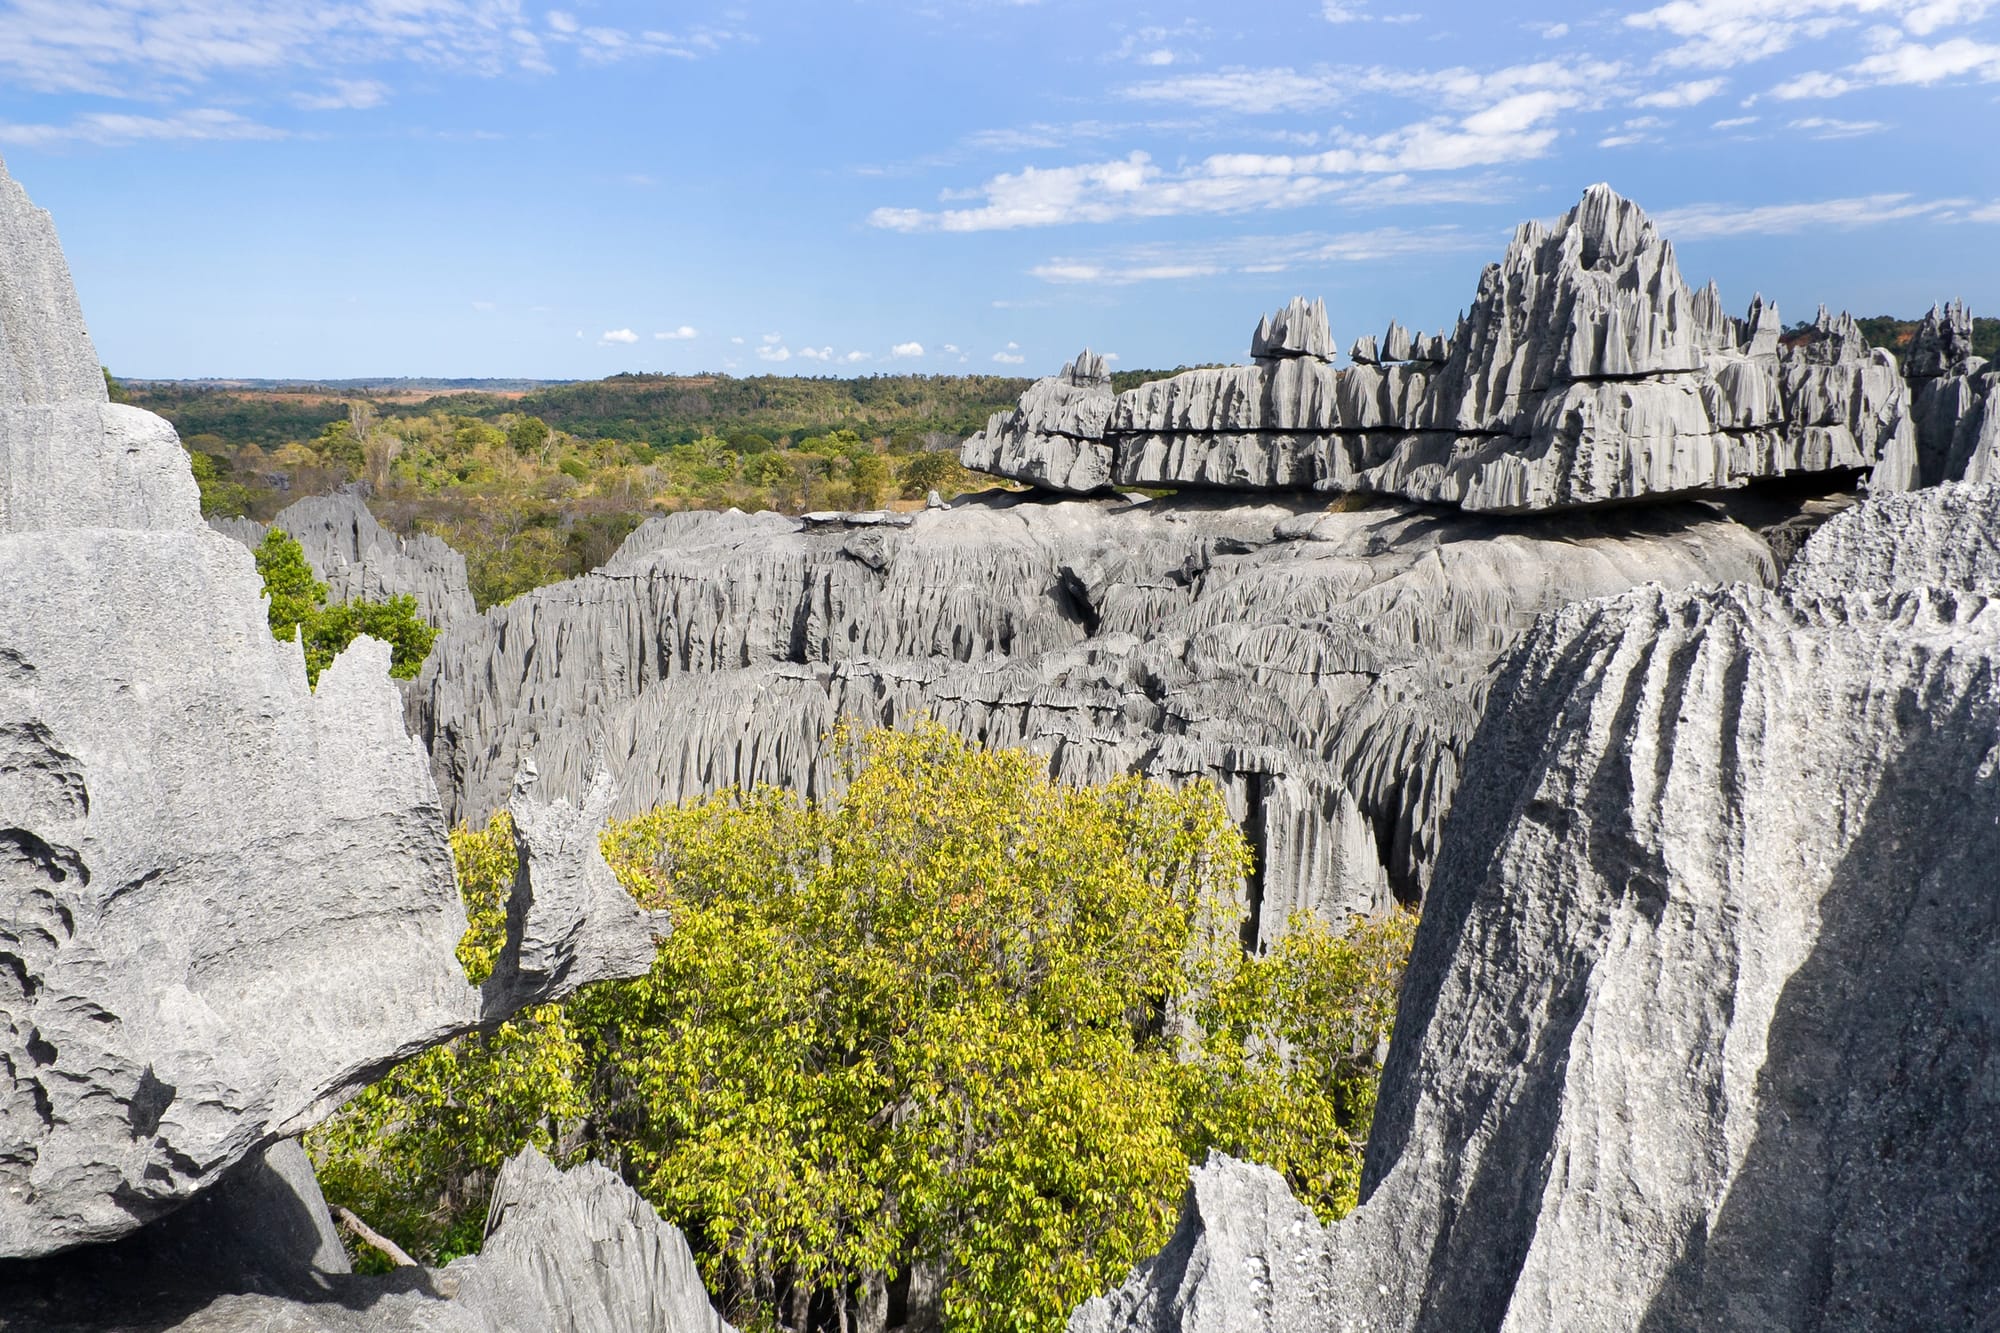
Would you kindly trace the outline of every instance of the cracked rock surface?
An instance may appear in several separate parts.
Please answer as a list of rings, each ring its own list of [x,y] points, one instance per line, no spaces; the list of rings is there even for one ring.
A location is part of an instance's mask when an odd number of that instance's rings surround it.
[[[299,646],[272,640],[251,554],[202,522],[187,460],[166,422],[110,403],[50,219],[0,170],[0,1259],[35,1256],[117,1238],[173,1211],[274,1140],[306,1129],[398,1060],[501,1014],[466,982],[453,951],[466,925],[427,754],[407,732],[385,644],[359,639],[308,689]],[[539,941],[538,979],[518,986],[509,1002],[548,997],[631,962],[605,935],[635,931],[649,961],[652,924],[625,899],[614,931],[576,928],[604,905],[583,893],[595,848],[560,839],[520,916],[522,940]]]
[[[412,693],[413,727],[429,741],[448,819],[480,818],[501,805],[521,755],[533,753],[549,791],[581,794],[599,752],[620,783],[620,814],[757,781],[826,796],[838,770],[821,739],[840,717],[887,724],[923,711],[980,742],[1039,750],[1063,778],[1097,782],[1122,772],[1215,779],[1263,855],[1255,935],[1269,938],[1295,909],[1336,919],[1422,896],[1459,764],[1496,660],[1540,612],[1640,583],[1772,578],[1769,549],[1756,533],[1701,505],[1523,523],[1430,513],[1396,504],[1337,514],[1311,498],[1050,501],[1010,496],[924,511],[902,528],[738,514],[680,514],[648,521],[600,572],[526,594],[442,635]]]
[[[1267,1182],[1236,1162],[1204,1167],[1173,1244],[1118,1291],[1078,1310],[1075,1330],[1385,1329],[1975,1328],[2000,1299],[2000,1251],[1982,1240],[2000,1227],[2000,1086],[1992,1067],[2000,1005],[2000,625],[1992,534],[2000,488],[1950,487],[1871,502],[1831,521],[1790,569],[1784,589],[1642,590],[1569,607],[1542,619],[1508,661],[1466,763],[1413,958],[1368,1149],[1361,1209],[1321,1235],[1272,1228]],[[1253,1305],[1226,1301],[1230,1270],[1263,1270],[1274,1288]]]
[[[1743,320],[1724,314],[1716,289],[1689,290],[1669,245],[1637,206],[1599,184],[1551,228],[1533,221],[1518,228],[1501,262],[1487,267],[1468,312],[1450,335],[1414,336],[1399,325],[1357,342],[1348,369],[1331,365],[1324,307],[1297,301],[1253,336],[1254,364],[1183,372],[1118,394],[1100,430],[1035,431],[1036,405],[1065,391],[1075,369],[1031,387],[1018,413],[1001,415],[962,449],[964,465],[1048,489],[1084,493],[1112,486],[1360,492],[1485,512],[1524,513],[1732,489],[1759,479],[1807,474],[1862,475],[1876,491],[1913,488],[1921,477],[1910,395],[1892,355],[1869,350],[1852,318],[1821,313],[1805,337],[1781,346],[1778,310],[1757,299]]]

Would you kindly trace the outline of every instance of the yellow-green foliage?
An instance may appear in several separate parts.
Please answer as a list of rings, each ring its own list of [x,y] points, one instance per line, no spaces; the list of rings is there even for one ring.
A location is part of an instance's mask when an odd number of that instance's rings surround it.
[[[858,1304],[915,1262],[939,1277],[950,1329],[1048,1329],[1167,1238],[1191,1162],[1217,1147],[1276,1165],[1327,1216],[1350,1207],[1373,1095],[1375,1050],[1388,1033],[1410,922],[1358,923],[1345,937],[1306,919],[1267,957],[1245,958],[1233,930],[1234,895],[1249,858],[1215,788],[1123,779],[1092,788],[1053,783],[1039,756],[981,750],[928,723],[833,739],[849,760],[845,796],[822,806],[767,788],[645,814],[608,830],[603,848],[629,891],[674,919],[651,973],[411,1062],[314,1137],[328,1191],[419,1252],[440,1257],[470,1244],[492,1171],[523,1140],[608,1160],[690,1235],[717,1298],[739,1323],[778,1327],[809,1295]],[[483,976],[499,946],[513,864],[510,830],[499,819],[484,833],[454,837],[471,926],[460,952],[471,976]]]
[[[438,1264],[478,1249],[492,1181],[502,1163],[529,1142],[565,1164],[581,1156],[570,1139],[588,1114],[585,1092],[588,1071],[578,1033],[564,1008],[551,1005],[529,1009],[491,1034],[474,1034],[427,1052],[403,1064],[306,1137],[327,1197],[354,1210],[413,1253]],[[506,902],[516,863],[510,822],[502,813],[482,832],[458,831],[451,836],[469,923],[457,953],[470,981],[489,977],[504,939]],[[368,1250],[355,1256],[363,1267],[382,1265],[381,1257]]]

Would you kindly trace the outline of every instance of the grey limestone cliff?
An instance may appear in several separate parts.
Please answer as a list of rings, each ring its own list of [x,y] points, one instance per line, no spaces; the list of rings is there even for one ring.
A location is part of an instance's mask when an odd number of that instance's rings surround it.
[[[327,584],[331,601],[384,601],[399,594],[414,597],[420,617],[439,629],[477,614],[463,556],[429,533],[400,538],[382,527],[358,495],[341,494],[300,499],[278,513],[270,525],[295,537],[319,578]],[[241,517],[209,520],[212,527],[254,549],[267,532],[267,526]]]
[[[1983,1327],[2000,1295],[2000,1145],[2000,1085],[1992,1074],[2000,1000],[2000,602],[1993,534],[2000,489],[1931,490],[1856,507],[1809,542],[1782,589],[1640,590],[1546,616],[1511,657],[1467,757],[1385,1067],[1358,1212],[1329,1230],[1314,1230],[1274,1199],[1270,1175],[1227,1161],[1203,1167],[1174,1242],[1119,1291],[1078,1311],[1074,1330],[1834,1329]],[[1246,1267],[1270,1284],[1254,1302],[1229,1298]]]
[[[504,1014],[467,983],[453,953],[465,923],[429,762],[405,729],[402,698],[387,678],[388,646],[360,639],[308,689],[300,647],[272,639],[250,553],[203,524],[187,459],[166,422],[110,403],[50,219],[0,170],[0,829],[0,1258],[41,1255],[125,1235],[184,1204],[267,1144],[311,1125],[401,1057]],[[545,998],[631,960],[577,920],[601,916],[603,899],[586,894],[595,848],[569,841],[541,858],[551,864],[520,911],[520,937],[593,953],[543,961],[505,999]],[[624,900],[615,928],[647,941],[656,927]]]
[[[1893,357],[1869,351],[1852,319],[1821,313],[1809,338],[1781,346],[1777,310],[1757,300],[1744,320],[1725,315],[1714,288],[1691,291],[1680,276],[1671,247],[1637,206],[1600,185],[1552,227],[1524,223],[1499,263],[1486,268],[1469,311],[1451,334],[1422,337],[1392,324],[1382,340],[1362,339],[1345,370],[1327,360],[1323,308],[1297,302],[1255,334],[1252,365],[1190,371],[1119,393],[1100,431],[1051,436],[1009,426],[1006,413],[963,447],[965,465],[1055,490],[1083,492],[1108,486],[1363,492],[1488,512],[1543,511],[1734,488],[1762,478],[1821,473],[1862,475],[1877,490],[1908,489],[1920,478],[1909,396]],[[1082,452],[1105,462],[1075,481],[1067,461]],[[1023,406],[1056,393],[1061,378],[1031,388]],[[1045,438],[1060,438],[1061,449],[1044,454]]]
[[[826,796],[836,771],[821,738],[840,717],[890,724],[923,711],[982,743],[1038,749],[1062,778],[1098,781],[1126,771],[1216,779],[1261,852],[1253,934],[1269,935],[1296,909],[1336,918],[1422,896],[1442,819],[1494,662],[1537,615],[1567,601],[1645,583],[1771,578],[1769,551],[1754,532],[1701,505],[1523,523],[1429,514],[1396,504],[1338,513],[1309,498],[1048,501],[1007,495],[923,512],[903,526],[735,514],[682,514],[649,521],[600,572],[527,594],[441,636],[412,695],[413,728],[428,740],[449,819],[480,818],[503,802],[519,759],[532,753],[551,792],[581,794],[600,752],[620,782],[625,813],[741,783],[771,782]]]
[[[1082,495],[1105,491],[1111,486],[1113,455],[1102,439],[1113,404],[1110,373],[1105,359],[1086,350],[1057,375],[1037,381],[1022,397],[1016,409],[993,415],[984,431],[966,441],[960,459],[969,467],[1029,482],[1053,490]]]

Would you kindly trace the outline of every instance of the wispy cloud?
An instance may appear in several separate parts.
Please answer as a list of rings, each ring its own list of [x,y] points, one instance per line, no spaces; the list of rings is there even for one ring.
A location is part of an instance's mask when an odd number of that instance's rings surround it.
[[[272,140],[289,137],[285,130],[254,121],[227,110],[205,108],[157,116],[110,113],[90,113],[61,124],[0,123],[0,143],[23,147],[55,147],[68,144],[103,146],[182,141]]]
[[[1444,117],[1423,121],[1374,137],[1337,131],[1338,147],[1311,154],[1218,153],[1186,168],[1168,170],[1141,151],[1119,160],[1052,168],[1035,168],[992,177],[971,193],[977,206],[934,210],[882,207],[870,214],[871,224],[891,230],[971,232],[1174,215],[1228,213],[1300,205],[1337,195],[1361,177],[1461,170],[1538,158],[1558,137],[1550,121],[1574,100],[1567,94],[1546,90],[1516,94],[1456,121]]]
[[[296,105],[308,110],[354,110],[371,109],[385,104],[389,98],[389,88],[384,84],[372,79],[334,79],[320,92],[295,94],[293,99]]]
[[[662,341],[677,340],[683,341],[695,339],[698,335],[698,331],[693,327],[686,324],[672,330],[657,332],[653,334],[654,339]]]
[[[1954,210],[1965,207],[1962,200],[1919,200],[1904,192],[1794,203],[1745,206],[1723,203],[1701,203],[1657,211],[1651,215],[1662,234],[1678,239],[1701,239],[1730,236],[1792,234],[1811,230],[1850,229],[1926,217],[1954,220]]]
[[[1717,96],[1727,85],[1726,79],[1719,77],[1679,83],[1669,87],[1635,97],[1632,102],[1635,106],[1654,108],[1681,108],[1690,107]]]
[[[1019,365],[1024,363],[1026,359],[1020,352],[1020,344],[1010,341],[1003,350],[994,353],[991,359],[996,363],[1008,365]]]
[[[2000,45],[1956,37],[1931,45],[1900,40],[1892,34],[1882,41],[1876,53],[1834,72],[1808,71],[1781,82],[1771,89],[1771,96],[1783,100],[1819,99],[1843,95],[1865,88],[1885,85],[1926,86],[1957,80],[1985,83],[2000,82]]]
[[[1151,244],[1118,248],[1092,255],[1054,258],[1030,270],[1033,276],[1054,284],[1121,285],[1205,277],[1230,273],[1269,274],[1383,260],[1412,255],[1462,252],[1491,246],[1493,238],[1474,236],[1453,225],[1422,228],[1386,227],[1347,233],[1308,233],[1235,237],[1209,243]]]
[[[1815,116],[1796,119],[1789,122],[1787,128],[1805,133],[1816,139],[1837,139],[1857,137],[1878,132],[1887,128],[1886,122],[1877,121],[1854,121]]]
[[[1676,41],[1658,55],[1665,66],[1724,69],[1768,59],[1800,45],[1854,29],[1864,21],[1877,24],[1893,23],[1912,36],[1924,37],[1943,28],[1977,22],[1993,5],[1994,0],[1674,0],[1630,15],[1624,22],[1637,29],[1662,33]]]

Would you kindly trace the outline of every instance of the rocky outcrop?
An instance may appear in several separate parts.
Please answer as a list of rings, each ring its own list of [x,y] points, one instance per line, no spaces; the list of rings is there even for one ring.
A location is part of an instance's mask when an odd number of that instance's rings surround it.
[[[1758,300],[1743,321],[1724,315],[1714,287],[1692,292],[1682,281],[1670,247],[1637,206],[1596,185],[1552,229],[1531,222],[1518,229],[1502,261],[1486,269],[1470,310],[1450,336],[1422,337],[1392,324],[1379,347],[1371,337],[1356,344],[1351,368],[1335,369],[1326,359],[1322,309],[1295,302],[1277,321],[1259,324],[1252,365],[1190,371],[1118,394],[1104,429],[1089,438],[1108,475],[1095,465],[1072,485],[1068,438],[1044,460],[1040,435],[1011,425],[1008,413],[963,447],[964,464],[1049,489],[1082,492],[1116,486],[1374,493],[1483,512],[1528,513],[1734,488],[1762,478],[1821,473],[1864,475],[1876,490],[1908,489],[1919,475],[1908,395],[1892,356],[1870,352],[1851,318],[1821,313],[1809,338],[1780,346],[1777,310]],[[1025,403],[1058,393],[1060,377],[1032,387]]]
[[[359,496],[343,493],[302,499],[280,511],[269,526],[279,528],[295,538],[334,602],[387,600],[405,594],[415,598],[420,618],[439,629],[477,614],[463,556],[429,533],[400,538],[382,527]],[[210,519],[210,526],[254,549],[267,532],[267,526],[246,518]]]
[[[384,644],[360,639],[308,688],[300,646],[272,639],[250,553],[203,524],[187,459],[166,422],[110,404],[50,221],[2,171],[0,175],[0,685],[0,1258],[41,1255],[122,1236],[173,1211],[269,1143],[310,1126],[400,1058],[512,1010],[481,1001],[453,956],[465,923],[428,759],[406,731]],[[535,968],[518,971],[506,1004],[552,996],[608,970],[628,974],[657,927],[624,898],[608,924],[592,839],[533,840],[550,818],[525,810],[536,882],[517,888],[518,943],[535,942]]]
[[[994,414],[984,431],[967,440],[960,454],[965,466],[1029,482],[1051,490],[1079,494],[1102,492],[1111,486],[1113,454],[1103,437],[1113,402],[1110,373],[1105,359],[1086,350],[1056,376],[1039,380],[1023,395],[1016,410]]]
[[[1961,301],[1933,307],[1912,336],[1903,363],[1910,390],[1921,481],[1927,486],[1950,480],[2000,481],[2000,399],[1994,395],[2000,373],[1972,352],[1973,330],[1971,315]]]
[[[504,1165],[496,1182],[481,1254],[435,1269],[405,1267],[383,1276],[353,1275],[304,1152],[289,1139],[250,1160],[223,1186],[168,1220],[114,1244],[25,1263],[0,1264],[0,1330],[40,1333],[265,1333],[276,1328],[299,1333],[622,1333],[639,1329],[681,1333],[734,1333],[709,1304],[685,1237],[607,1169],[588,1164],[561,1172],[530,1146]]]
[[[1874,502],[1832,520],[1793,566],[1784,589],[1639,590],[1546,616],[1511,657],[1467,758],[1384,1072],[1358,1211],[1316,1240],[1270,1196],[1269,1181],[1236,1163],[1205,1167],[1173,1245],[1120,1291],[1077,1312],[1074,1329],[1579,1329],[1979,1327],[2000,1296],[2000,1253],[1981,1240],[2000,1225],[2000,1086],[1993,1077],[2000,952],[2000,605],[1991,552],[2000,488],[1952,488]],[[1214,1317],[1247,1266],[1272,1286],[1240,1314]],[[1881,539],[1892,527],[1912,535],[1901,551]]]
[[[1329,362],[1336,356],[1323,301],[1295,298],[1285,308],[1261,320],[1252,337],[1250,352],[1253,360],[1274,362],[1294,358],[1306,358]]]
[[[1753,532],[1699,505],[1536,522],[1441,517],[1398,505],[1338,513],[1305,498],[1051,501],[1005,495],[915,514],[905,527],[728,514],[681,514],[648,521],[600,572],[527,594],[440,638],[413,693],[413,726],[430,744],[449,819],[480,818],[503,802],[520,755],[532,751],[551,792],[581,794],[599,751],[620,782],[624,813],[734,785],[767,781],[826,796],[837,772],[822,738],[840,717],[887,724],[923,711],[981,742],[1041,750],[1059,777],[1098,781],[1126,771],[1216,779],[1261,853],[1253,935],[1280,929],[1293,909],[1344,915],[1422,896],[1457,770],[1495,661],[1535,616],[1573,598],[1619,591],[1640,582],[1771,577],[1767,547]]]

